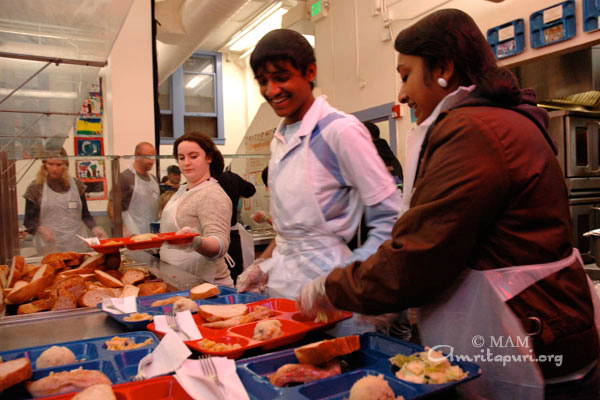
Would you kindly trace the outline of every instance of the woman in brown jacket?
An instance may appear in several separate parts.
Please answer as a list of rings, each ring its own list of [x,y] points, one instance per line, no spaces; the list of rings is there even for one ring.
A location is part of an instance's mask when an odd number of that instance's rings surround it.
[[[460,10],[444,9],[431,14],[398,34],[394,48],[399,52],[397,69],[403,82],[398,99],[414,109],[418,126],[408,134],[404,186],[404,213],[394,226],[391,240],[383,243],[375,254],[363,262],[355,262],[305,286],[299,300],[303,312],[310,314],[321,308],[331,307],[374,315],[414,307],[423,307],[419,324],[424,344],[467,356],[482,367],[483,376],[461,387],[486,398],[541,398],[578,379],[590,381],[595,373],[599,347],[592,293],[578,252],[572,248],[567,192],[562,173],[555,156],[555,148],[546,131],[548,116],[544,110],[537,108],[533,91],[520,90],[514,75],[497,65],[494,54],[472,18]],[[507,363],[493,358],[497,355],[531,358]],[[500,346],[510,336],[514,346]]]

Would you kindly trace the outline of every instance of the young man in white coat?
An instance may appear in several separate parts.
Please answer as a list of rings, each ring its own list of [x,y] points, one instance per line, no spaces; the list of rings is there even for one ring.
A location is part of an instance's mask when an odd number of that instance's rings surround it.
[[[323,95],[315,99],[312,92],[317,72],[314,50],[302,35],[292,30],[281,29],[270,32],[260,40],[251,56],[250,63],[263,96],[282,120],[271,143],[268,184],[271,196],[270,208],[276,233],[276,248],[271,258],[251,266],[238,280],[238,291],[255,290],[265,283],[270,297],[296,298],[304,284],[354,260],[363,260],[376,251],[381,243],[389,239],[400,208],[401,195],[374,146],[367,130],[359,120],[332,107]],[[364,244],[352,252],[346,244],[355,233],[364,211],[371,230]]]

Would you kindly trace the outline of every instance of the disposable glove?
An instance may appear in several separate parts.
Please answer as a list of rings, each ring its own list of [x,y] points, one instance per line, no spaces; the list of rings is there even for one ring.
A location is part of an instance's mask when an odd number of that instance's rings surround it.
[[[109,237],[102,227],[98,226],[94,226],[96,227],[92,228],[92,232],[94,235],[100,239],[105,239]]]
[[[176,234],[179,235],[193,233],[200,233],[196,230],[188,226],[184,226],[184,227],[177,231]]]
[[[329,316],[333,315],[339,311],[334,307],[328,298],[326,293],[325,286],[326,276],[322,276],[308,283],[302,288],[301,293],[297,301],[301,316],[309,320],[315,320],[315,322],[326,322]]]
[[[262,223],[265,222],[266,216],[264,212],[262,211],[257,211],[251,215],[251,217],[254,221],[258,223]]]
[[[258,259],[251,265],[241,274],[238,276],[237,281],[236,288],[239,293],[245,292],[256,293],[262,293],[266,288],[268,280],[268,273],[266,273],[260,269],[260,265],[261,259]]]

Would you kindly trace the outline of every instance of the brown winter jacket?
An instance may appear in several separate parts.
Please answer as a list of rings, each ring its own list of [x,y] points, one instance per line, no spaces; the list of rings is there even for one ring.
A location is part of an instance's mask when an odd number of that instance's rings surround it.
[[[535,98],[524,93],[524,103],[512,109],[502,108],[473,94],[456,107],[441,114],[425,139],[410,209],[396,222],[392,232],[392,239],[383,243],[375,254],[363,262],[357,262],[331,272],[326,281],[327,296],[337,308],[369,314],[379,314],[427,304],[452,283],[465,268],[481,270],[552,262],[569,256],[572,250],[567,192],[562,173],[546,134],[547,113],[535,106]],[[535,354],[564,354],[563,366],[540,365],[546,378],[561,376],[586,366],[598,357],[598,338],[593,320],[593,308],[584,270],[579,262],[529,287],[510,301],[509,305],[523,323],[527,333],[534,330],[529,317],[538,317],[543,324],[541,333],[533,338]]]

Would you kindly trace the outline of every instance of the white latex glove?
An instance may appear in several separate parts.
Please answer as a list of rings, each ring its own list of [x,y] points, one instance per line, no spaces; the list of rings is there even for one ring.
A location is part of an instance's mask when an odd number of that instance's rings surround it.
[[[310,320],[316,320],[319,316],[319,320],[323,320],[322,316],[334,314],[338,312],[328,299],[325,288],[326,276],[322,276],[306,284],[302,289],[299,297],[296,301],[298,305],[301,315]]]
[[[124,237],[129,237],[133,236],[133,233],[123,224],[122,228],[123,236]]]
[[[42,237],[45,242],[50,243],[54,243],[56,242],[56,238],[54,233],[53,230],[44,226],[39,226],[37,231]]]
[[[176,249],[181,250],[192,249],[194,246],[194,241],[191,241],[186,243],[180,244],[169,244],[170,247]],[[198,233],[198,231],[188,226],[185,226],[176,232],[177,235],[192,233]]]
[[[257,223],[261,223],[265,222],[265,220],[266,214],[262,211],[256,211],[255,213],[251,215],[251,218]]]
[[[96,227],[92,228],[92,232],[94,235],[100,239],[105,239],[109,237],[102,227],[98,226],[94,226]]]
[[[251,265],[241,274],[238,276],[237,281],[236,288],[239,293],[245,292],[256,293],[262,293],[266,288],[268,280],[268,273],[263,272],[260,268],[260,264],[261,260],[257,260]]]

